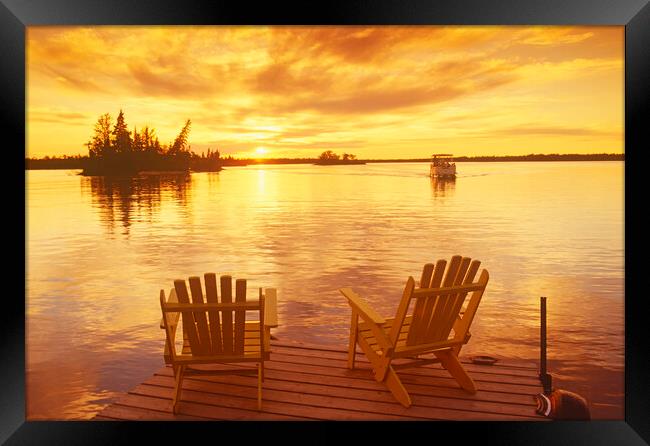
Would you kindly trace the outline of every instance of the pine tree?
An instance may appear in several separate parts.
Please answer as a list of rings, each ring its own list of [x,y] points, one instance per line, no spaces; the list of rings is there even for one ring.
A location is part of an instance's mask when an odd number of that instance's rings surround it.
[[[133,134],[132,146],[132,150],[135,152],[139,152],[143,151],[142,140],[140,134],[138,134],[137,130],[138,129],[134,127]]]
[[[188,119],[179,134],[176,138],[174,142],[171,146],[169,150],[169,154],[176,154],[186,150],[187,141],[189,134],[190,129],[191,121]]]
[[[94,134],[91,140],[86,144],[89,149],[89,157],[102,157],[112,153],[111,140],[111,115],[107,113],[102,115],[101,115],[95,125]]]
[[[141,139],[141,145],[142,143],[143,150],[148,152],[152,150],[153,150],[153,136],[154,130],[149,128],[148,126],[145,126],[142,132]]]
[[[120,110],[116,123],[112,132],[113,138],[113,145],[116,153],[126,153],[131,151],[131,140],[130,133],[125,122],[123,110]]]

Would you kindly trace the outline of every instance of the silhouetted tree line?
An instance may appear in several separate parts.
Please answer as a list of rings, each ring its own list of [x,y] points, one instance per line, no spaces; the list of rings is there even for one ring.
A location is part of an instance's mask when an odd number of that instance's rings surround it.
[[[275,158],[261,159],[235,158],[231,155],[221,158],[218,150],[213,152],[209,149],[207,155],[203,153],[200,156],[190,151],[190,168],[195,171],[210,170],[221,170],[221,166],[244,166],[250,164],[306,164],[324,161],[320,158]],[[600,154],[533,154],[517,156],[483,156],[469,157],[463,156],[453,158],[457,162],[494,162],[517,161],[624,161],[624,154],[612,154],[602,153]],[[65,155],[61,157],[26,158],[26,169],[77,169],[84,168],[89,158],[84,156],[69,156]],[[426,162],[430,162],[430,158],[408,159],[391,159],[375,160],[371,159],[357,160],[355,156],[351,154],[352,158],[347,158],[354,163]],[[153,131],[146,128],[138,136],[149,135]],[[337,162],[342,163],[340,157],[331,159],[333,165]],[[154,147],[159,145],[154,138]],[[146,169],[150,170],[160,170],[158,169]]]
[[[221,165],[226,166],[245,166],[249,164],[257,162],[255,161],[257,160],[235,158],[231,155],[229,155],[221,159]]]
[[[486,162],[497,161],[501,162],[506,161],[593,161],[616,160],[624,160],[624,154],[610,154],[602,153],[600,154],[532,154],[517,156],[487,156],[465,157],[456,157],[454,161],[471,161]]]
[[[40,159],[34,158],[26,158],[26,169],[38,170],[39,169],[78,169],[82,168],[83,160],[87,158],[79,155],[73,156],[64,155],[61,157],[52,157],[46,156]]]
[[[131,174],[146,170],[151,171],[189,171],[193,157],[187,142],[192,122],[188,119],[178,135],[173,142],[167,145],[161,144],[154,128],[146,126],[139,132],[135,126],[132,132],[128,130],[123,111],[121,109],[114,124],[109,113],[100,116],[95,124],[94,133],[90,140],[86,143],[89,153],[88,158],[82,161],[84,175]],[[199,157],[195,155],[194,158],[206,160],[205,156]],[[210,160],[214,159],[215,155],[209,153]]]
[[[322,152],[319,156],[319,160],[325,161],[334,160],[343,160],[345,161],[350,160],[354,160],[356,159],[356,155],[345,153],[344,152],[341,156],[337,154],[330,150],[329,150]]]
[[[325,165],[330,164],[364,164],[366,163],[357,159],[356,155],[352,154],[344,153],[341,155],[339,155],[330,150],[328,150],[321,153],[318,159],[315,164]]]
[[[473,156],[475,157],[462,156],[454,157],[454,162],[497,162],[520,161],[620,161],[625,159],[624,154],[615,154],[602,153],[598,154],[536,154],[504,156]],[[431,158],[417,158],[415,159],[368,159],[363,161],[370,163],[414,162],[430,162]]]
[[[196,171],[217,171],[222,170],[222,159],[218,150],[212,152],[209,147],[206,155],[203,151],[200,156],[194,153],[191,153],[190,166],[191,164],[191,170]]]

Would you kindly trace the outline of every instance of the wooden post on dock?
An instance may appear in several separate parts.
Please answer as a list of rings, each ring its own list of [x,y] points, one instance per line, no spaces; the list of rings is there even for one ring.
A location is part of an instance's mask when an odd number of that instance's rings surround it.
[[[540,335],[540,376],[544,389],[544,394],[550,394],[552,389],[552,379],[551,375],[547,373],[547,359],[546,350],[547,346],[546,313],[546,297],[542,296],[540,299],[540,310],[541,314]]]

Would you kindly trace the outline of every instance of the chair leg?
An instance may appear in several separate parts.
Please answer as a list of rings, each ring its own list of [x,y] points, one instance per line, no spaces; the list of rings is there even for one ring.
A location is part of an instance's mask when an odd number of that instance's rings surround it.
[[[172,400],[172,411],[175,415],[178,411],[178,404],[180,400],[180,397],[182,389],[182,382],[185,369],[185,366],[177,366],[175,376],[175,383],[174,392]]]
[[[354,369],[356,352],[356,344],[358,333],[358,314],[353,309],[350,331],[349,347],[348,358],[348,369]]]
[[[440,359],[442,366],[452,375],[463,389],[472,394],[476,393],[477,389],[475,384],[472,379],[467,373],[460,362],[454,351],[450,350],[445,351],[434,352],[436,356]]]
[[[263,363],[259,363],[258,366],[258,391],[257,406],[258,410],[261,410],[262,404],[262,392],[263,370]]]
[[[384,381],[386,385],[398,402],[407,408],[411,406],[412,402],[408,393],[404,387],[392,366],[388,366],[388,370]]]

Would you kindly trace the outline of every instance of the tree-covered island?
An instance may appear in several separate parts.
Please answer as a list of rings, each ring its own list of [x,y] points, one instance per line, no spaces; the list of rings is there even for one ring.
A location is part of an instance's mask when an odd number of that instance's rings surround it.
[[[318,159],[314,164],[319,165],[329,165],[352,164],[366,164],[366,162],[361,160],[357,159],[356,155],[352,154],[344,153],[341,155],[339,155],[330,150],[328,150],[321,153]]]
[[[82,175],[134,175],[144,171],[167,172],[212,171],[221,171],[220,154],[218,150],[214,152],[208,149],[207,157],[204,152],[199,156],[191,151],[188,143],[191,121],[188,119],[173,142],[167,145],[161,144],[154,128],[146,126],[139,131],[135,127],[132,132],[128,130],[123,111],[121,109],[114,125],[109,113],[101,115],[96,122],[93,136],[86,144],[89,153],[88,158],[82,158]]]

